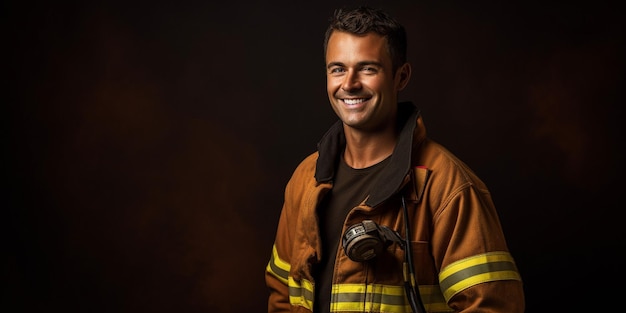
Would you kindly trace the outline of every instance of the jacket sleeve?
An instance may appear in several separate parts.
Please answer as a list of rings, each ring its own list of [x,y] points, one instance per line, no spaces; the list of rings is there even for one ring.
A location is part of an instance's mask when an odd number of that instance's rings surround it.
[[[318,191],[314,177],[317,157],[317,153],[312,153],[300,163],[295,170],[285,188],[284,201],[277,228],[272,254],[265,273],[266,284],[270,292],[268,302],[268,312],[291,312],[294,306],[290,300],[289,289],[290,282],[301,281],[302,269],[306,267],[305,260],[301,257],[303,248],[307,254],[312,254],[313,247],[304,248],[303,237],[318,233],[316,229],[303,229],[303,225],[310,225],[309,221],[302,221],[303,217],[314,217],[315,199],[317,199]],[[306,202],[305,198],[314,202]]]
[[[291,269],[291,259],[293,234],[293,230],[290,226],[290,219],[295,217],[291,217],[290,213],[295,205],[293,199],[293,180],[287,184],[285,191],[285,198],[277,227],[276,234],[271,256],[265,272],[265,278],[266,284],[269,290],[268,309],[268,313],[290,312],[291,307],[289,299],[289,277]]]
[[[522,289],[521,282],[513,280],[503,280],[499,281],[486,282],[470,287],[455,295],[448,304],[459,312],[512,312],[510,313],[524,312],[525,308],[524,303],[524,295]]]
[[[283,206],[279,221],[274,244],[272,248],[272,253],[265,272],[265,278],[266,284],[269,290],[268,309],[268,313],[279,312],[290,312],[290,307],[288,289],[289,272],[291,267],[289,262],[290,240],[287,228],[288,222],[285,206]]]
[[[509,313],[524,312],[525,304],[522,281],[512,256],[509,252],[496,210],[487,188],[478,180],[451,193],[439,212],[434,217],[433,254],[439,267],[439,283],[448,305],[457,312],[504,312]]]
[[[280,272],[289,273],[280,267],[276,268],[277,264],[280,264],[281,261],[277,259],[276,247],[274,246],[271,258],[266,270],[265,276],[266,284],[270,292],[268,302],[268,312],[289,312],[290,308],[288,290],[288,281],[282,275]]]

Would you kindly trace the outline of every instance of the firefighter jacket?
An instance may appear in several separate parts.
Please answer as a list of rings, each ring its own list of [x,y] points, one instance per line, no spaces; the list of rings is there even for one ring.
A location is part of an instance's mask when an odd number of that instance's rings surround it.
[[[427,137],[423,120],[416,107],[410,103],[400,103],[399,113],[405,120],[389,164],[370,194],[345,217],[343,230],[366,219],[388,227],[402,236],[406,235],[402,202],[405,203],[410,228],[409,237],[416,288],[427,312],[523,312],[525,304],[522,282],[513,258],[508,249],[498,215],[487,187],[466,165],[444,147]],[[314,302],[315,280],[312,274],[312,266],[319,261],[321,248],[316,212],[317,205],[332,187],[335,161],[345,144],[342,123],[338,120],[320,140],[317,151],[304,159],[295,170],[285,188],[284,202],[280,216],[270,260],[266,268],[265,278],[269,291],[268,312],[313,312]],[[355,262],[348,258],[340,244],[337,248],[330,305],[330,312],[411,312],[404,285],[406,278],[403,271],[406,249],[394,242],[380,255],[365,262]]]

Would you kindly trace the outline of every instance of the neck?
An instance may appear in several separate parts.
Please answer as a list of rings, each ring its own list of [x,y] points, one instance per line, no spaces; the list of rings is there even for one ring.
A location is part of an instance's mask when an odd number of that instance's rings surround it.
[[[382,132],[370,133],[365,133],[344,127],[344,131],[346,136],[346,147],[344,153],[344,158],[347,165],[353,168],[357,169],[369,167],[382,161],[388,157],[393,153],[397,140],[397,134],[392,127]]]

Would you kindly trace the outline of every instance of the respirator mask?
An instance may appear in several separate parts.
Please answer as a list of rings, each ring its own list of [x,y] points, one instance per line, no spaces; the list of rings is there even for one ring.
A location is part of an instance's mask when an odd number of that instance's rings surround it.
[[[362,262],[370,260],[379,255],[389,246],[394,242],[399,244],[402,249],[404,249],[404,242],[400,235],[395,231],[385,226],[381,226],[371,220],[366,220],[353,225],[346,230],[342,237],[342,243],[344,251],[349,258],[356,262]]]

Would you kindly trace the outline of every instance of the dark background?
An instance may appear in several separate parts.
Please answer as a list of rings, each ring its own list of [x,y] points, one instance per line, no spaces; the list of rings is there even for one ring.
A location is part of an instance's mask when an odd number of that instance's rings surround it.
[[[2,308],[6,312],[265,312],[267,293],[262,276],[270,254],[285,184],[298,162],[315,149],[316,142],[336,119],[326,99],[322,37],[331,11],[349,2],[381,5],[407,25],[413,78],[401,98],[419,103],[430,135],[467,162],[490,187],[510,246],[525,283],[528,312],[597,311],[619,311],[623,289],[624,226],[622,221],[624,182],[624,12],[608,2],[490,1],[257,1],[126,1],[56,2],[4,2],[2,6],[4,65],[4,150]]]

